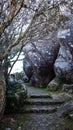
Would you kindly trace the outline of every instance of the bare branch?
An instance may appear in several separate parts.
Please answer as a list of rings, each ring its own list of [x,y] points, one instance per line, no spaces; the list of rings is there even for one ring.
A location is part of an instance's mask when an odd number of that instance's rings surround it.
[[[15,0],[12,0],[11,3],[10,9],[10,13],[7,18],[7,20],[0,24],[0,37],[1,35],[4,31],[6,27],[10,25],[10,23],[17,14],[21,8],[23,3],[23,0],[21,0],[21,2],[17,4],[17,5],[16,7]]]
[[[14,65],[18,59],[20,55],[23,48],[23,45],[22,45],[19,53],[16,59],[13,63],[10,70],[9,69],[8,76],[10,74]]]
[[[38,10],[40,6],[43,1],[44,0],[40,0],[40,1],[36,9],[36,10],[33,15],[31,21],[28,26],[26,30],[21,34],[21,31],[19,37],[12,43],[14,44],[10,44],[8,48],[2,57],[3,59],[8,55],[12,48],[20,43],[20,42],[25,36],[29,30],[32,24],[35,17],[37,16]]]

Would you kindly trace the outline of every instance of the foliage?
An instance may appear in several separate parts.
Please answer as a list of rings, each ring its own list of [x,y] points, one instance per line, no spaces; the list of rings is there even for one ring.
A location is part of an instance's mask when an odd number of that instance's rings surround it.
[[[20,111],[21,107],[24,106],[24,103],[27,97],[27,90],[25,86],[21,83],[14,81],[14,78],[13,81],[11,81],[9,80],[7,85],[6,96],[6,107],[5,112],[8,113],[12,112],[16,112]]]

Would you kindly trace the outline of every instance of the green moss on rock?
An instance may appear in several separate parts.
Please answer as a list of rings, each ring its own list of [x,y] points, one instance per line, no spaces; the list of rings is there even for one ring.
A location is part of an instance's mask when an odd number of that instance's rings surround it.
[[[62,89],[63,83],[64,82],[61,82],[58,78],[54,78],[48,85],[49,86],[47,86],[49,91],[57,91]]]
[[[14,87],[14,89],[13,88],[12,89],[10,88],[10,89],[8,89],[8,91],[6,92],[6,109],[5,110],[6,113],[15,112],[19,111],[24,104],[24,103],[27,97],[27,90],[24,84],[20,84],[20,83],[15,83],[13,87]],[[15,86],[15,87],[14,87]]]

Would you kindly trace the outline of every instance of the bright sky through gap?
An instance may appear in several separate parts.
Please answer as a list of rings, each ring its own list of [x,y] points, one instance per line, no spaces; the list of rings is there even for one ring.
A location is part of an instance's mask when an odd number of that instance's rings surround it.
[[[23,60],[19,60],[21,61],[17,61],[13,67],[13,70],[12,68],[11,74],[18,72],[22,72],[23,70]],[[18,59],[23,59],[24,57],[23,52],[22,52]],[[16,60],[17,56],[16,56],[10,61],[12,61]],[[9,67],[9,69],[10,69],[10,68]]]

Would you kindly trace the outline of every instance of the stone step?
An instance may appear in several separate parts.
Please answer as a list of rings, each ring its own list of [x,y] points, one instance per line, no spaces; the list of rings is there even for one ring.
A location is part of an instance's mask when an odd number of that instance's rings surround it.
[[[57,108],[55,107],[42,107],[38,108],[37,106],[37,108],[35,107],[33,108],[27,108],[21,111],[20,113],[52,113],[56,112]]]
[[[54,105],[63,104],[64,102],[64,100],[56,100],[58,99],[46,100],[41,99],[37,100],[29,100],[25,101],[25,104],[30,105]]]
[[[51,95],[47,94],[46,95],[42,94],[38,95],[32,94],[34,95],[30,95],[27,97],[32,98],[52,98]]]

